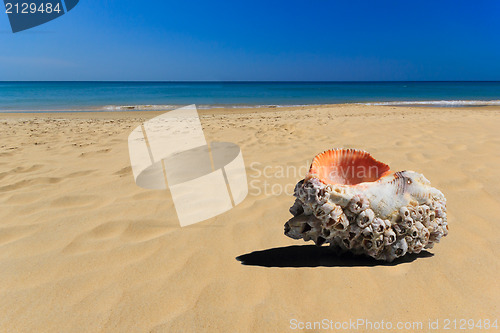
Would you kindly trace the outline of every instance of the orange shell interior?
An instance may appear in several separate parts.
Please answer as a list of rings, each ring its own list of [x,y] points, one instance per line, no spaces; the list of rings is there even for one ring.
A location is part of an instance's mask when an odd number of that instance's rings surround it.
[[[317,155],[313,160],[309,172],[309,177],[316,177],[325,184],[338,185],[354,185],[366,182],[372,182],[376,181],[392,172],[389,166],[381,162],[376,160],[367,152],[354,149],[336,149],[329,150]]]

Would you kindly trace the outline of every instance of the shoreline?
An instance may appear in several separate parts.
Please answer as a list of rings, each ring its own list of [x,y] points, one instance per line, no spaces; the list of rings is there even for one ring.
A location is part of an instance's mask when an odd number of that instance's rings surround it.
[[[409,100],[403,101],[371,101],[361,102],[333,103],[281,104],[196,104],[198,110],[212,110],[223,109],[228,110],[251,109],[277,109],[332,106],[353,106],[357,105],[372,106],[406,107],[431,108],[453,108],[476,107],[489,107],[500,106],[500,100]],[[74,109],[42,109],[36,110],[30,109],[8,110],[0,110],[0,114],[19,113],[28,113],[32,114],[43,113],[80,113],[113,112],[155,112],[168,111],[193,104],[171,104],[169,105],[141,104],[139,105],[108,105],[100,106],[78,107]]]
[[[400,105],[382,105],[354,103],[346,103],[342,104],[325,104],[282,106],[278,107],[274,106],[244,107],[235,108],[231,107],[203,108],[197,108],[198,112],[200,116],[217,115],[236,115],[256,113],[276,113],[291,111],[302,111],[307,110],[311,111],[324,110],[340,110],[344,109],[357,110],[362,114],[369,110],[376,110],[381,113],[387,112],[394,113],[394,110],[400,110],[396,113],[407,113],[410,109],[416,114],[424,112],[435,111],[445,114],[449,113],[456,114],[462,112],[475,112],[480,113],[486,111],[500,111],[500,105],[478,106],[480,105],[438,107],[440,106]],[[0,119],[29,117],[38,118],[50,117],[89,118],[95,117],[114,118],[151,118],[176,109],[174,108],[162,110],[113,110],[63,111],[56,111],[52,110],[46,111],[24,111],[0,112]]]

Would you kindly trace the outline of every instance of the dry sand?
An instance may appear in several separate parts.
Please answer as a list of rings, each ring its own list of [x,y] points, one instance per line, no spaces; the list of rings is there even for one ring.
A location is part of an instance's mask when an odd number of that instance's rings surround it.
[[[132,128],[160,113],[1,114],[0,120],[0,332],[292,332],[290,320],[304,321],[366,319],[373,322],[421,321],[426,332],[429,319],[440,319],[441,329],[445,319],[498,319],[499,313],[500,183],[500,108],[412,108],[338,105],[332,106],[247,110],[203,110],[201,119],[207,141],[231,141],[241,146],[247,169],[251,193],[238,207],[220,216],[186,228],[180,228],[169,192],[140,189],[135,185],[128,156],[127,138]],[[334,147],[363,148],[395,170],[411,169],[422,173],[448,198],[449,235],[427,253],[387,265],[361,258],[337,257],[303,242],[290,239],[283,235],[283,225],[291,216],[288,210],[294,199],[287,193],[281,193],[279,184],[289,191],[303,175],[309,162],[315,154]],[[267,165],[267,176],[259,175]],[[241,255],[246,265],[235,259]]]

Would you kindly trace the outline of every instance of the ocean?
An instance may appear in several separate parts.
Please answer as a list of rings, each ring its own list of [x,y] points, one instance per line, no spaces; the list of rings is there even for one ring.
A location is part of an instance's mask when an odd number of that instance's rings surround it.
[[[384,105],[449,106],[469,106],[500,105],[500,82],[495,82],[0,82],[0,112],[87,111],[159,110],[165,110],[184,105],[195,104],[201,108],[261,106],[278,106],[350,103]]]

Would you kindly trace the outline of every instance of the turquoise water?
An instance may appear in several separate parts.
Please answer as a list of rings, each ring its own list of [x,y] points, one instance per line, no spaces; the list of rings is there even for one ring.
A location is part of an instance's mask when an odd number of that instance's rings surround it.
[[[471,105],[500,105],[500,82],[0,82],[0,112],[25,111],[80,111],[103,110],[162,110],[181,105],[196,104],[202,108],[229,106],[235,107],[273,105],[281,106],[292,105],[351,103],[402,105],[466,106]]]

